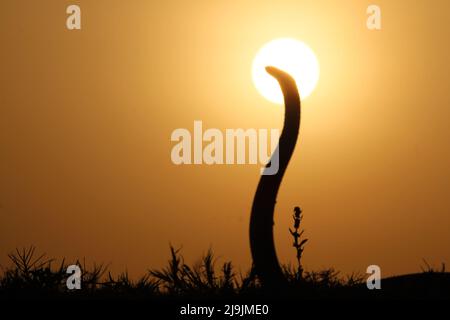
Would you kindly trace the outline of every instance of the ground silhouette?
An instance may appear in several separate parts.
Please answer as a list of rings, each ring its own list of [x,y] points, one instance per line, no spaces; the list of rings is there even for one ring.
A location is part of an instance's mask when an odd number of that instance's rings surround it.
[[[0,276],[0,299],[52,299],[65,300],[80,299],[84,300],[99,299],[133,299],[158,302],[171,301],[252,301],[256,302],[273,301],[294,301],[324,299],[376,300],[393,299],[450,299],[450,273],[445,272],[445,268],[438,270],[429,267],[421,273],[403,275],[381,279],[381,290],[368,290],[365,282],[366,276],[355,274],[344,276],[332,268],[319,271],[304,271],[302,277],[298,277],[298,269],[284,264],[281,268],[287,284],[284,292],[276,292],[263,287],[260,280],[253,270],[243,273],[237,271],[230,261],[218,265],[212,251],[208,251],[198,262],[191,265],[186,264],[180,250],[171,247],[169,263],[161,269],[151,269],[141,278],[131,279],[126,272],[113,276],[104,265],[95,265],[89,268],[78,260],[68,264],[64,259],[58,264],[44,255],[36,255],[34,247],[27,249],[18,250],[10,255],[12,265],[3,270]],[[82,286],[80,290],[69,290],[66,283],[68,275],[66,271],[69,264],[78,264],[82,270]]]

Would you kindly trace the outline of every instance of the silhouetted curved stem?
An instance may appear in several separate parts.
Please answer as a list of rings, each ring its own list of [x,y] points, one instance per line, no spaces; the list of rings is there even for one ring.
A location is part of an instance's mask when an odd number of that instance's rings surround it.
[[[252,256],[253,260],[254,270],[262,282],[264,286],[272,288],[284,287],[287,283],[280,266],[276,254],[273,235],[274,215],[277,194],[284,174],[295,147],[298,135],[300,123],[300,99],[295,80],[288,74],[274,67],[266,67],[267,72],[277,79],[283,92],[285,105],[285,114],[284,125],[277,148],[279,153],[279,169],[277,173],[273,175],[262,175],[259,182],[255,195],[252,208],[250,223],[250,243]],[[271,156],[271,161],[275,160],[275,153]]]

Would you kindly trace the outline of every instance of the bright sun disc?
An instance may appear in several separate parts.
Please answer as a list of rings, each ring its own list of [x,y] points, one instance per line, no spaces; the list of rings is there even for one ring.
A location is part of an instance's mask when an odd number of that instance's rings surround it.
[[[294,39],[284,38],[274,40],[264,45],[257,54],[253,62],[252,71],[253,82],[260,94],[270,101],[279,104],[283,104],[283,95],[278,83],[273,77],[266,72],[265,66],[273,66],[282,70],[290,74],[295,80],[300,93],[300,97],[304,99],[310,95],[316,86],[319,78],[319,63],[312,49],[302,42]]]

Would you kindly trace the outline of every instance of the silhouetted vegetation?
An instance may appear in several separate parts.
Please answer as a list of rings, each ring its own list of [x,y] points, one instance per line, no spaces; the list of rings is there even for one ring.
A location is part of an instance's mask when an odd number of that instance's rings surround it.
[[[300,232],[300,225],[303,218],[302,211],[298,206],[294,208],[294,213],[293,217],[294,223],[294,230],[289,229],[290,232],[294,240],[293,246],[296,250],[296,256],[298,265],[298,269],[297,274],[300,279],[303,275],[303,268],[301,262],[302,255],[304,250],[304,247],[308,239],[302,239],[302,237],[304,232],[303,228]]]
[[[0,280],[0,294],[4,297],[46,297],[50,296],[67,297],[134,297],[141,298],[164,297],[232,298],[243,297],[256,297],[267,294],[262,288],[257,276],[251,270],[243,274],[237,271],[231,262],[225,262],[219,266],[211,249],[198,262],[191,265],[186,264],[180,251],[170,246],[170,258],[166,267],[159,270],[149,270],[147,274],[136,280],[132,280],[126,272],[113,277],[105,265],[95,265],[90,268],[86,267],[85,263],[75,262],[82,270],[82,288],[78,290],[68,290],[66,283],[69,276],[66,272],[68,265],[64,259],[57,266],[54,260],[47,258],[45,254],[37,255],[34,246],[27,249],[18,250],[8,255],[13,265],[3,270]],[[338,272],[332,269],[316,272],[305,272],[303,278],[298,277],[298,269],[291,266],[284,266],[283,271],[293,289],[301,294],[309,294],[336,290],[353,287],[362,283],[363,278],[354,275],[346,278],[340,278]]]
[[[47,258],[45,254],[37,255],[35,247],[17,250],[9,255],[12,265],[2,271],[0,278],[0,296],[4,298],[79,298],[83,299],[90,298],[165,299],[169,298],[212,299],[244,299],[265,298],[290,299],[313,298],[357,298],[380,297],[400,297],[414,295],[435,296],[431,290],[436,290],[437,297],[450,298],[450,278],[447,272],[436,271],[430,267],[421,274],[393,277],[382,282],[386,290],[368,290],[365,285],[365,276],[354,274],[344,277],[332,268],[320,271],[303,271],[303,277],[298,276],[299,269],[290,265],[283,266],[283,272],[289,283],[289,289],[282,295],[273,296],[262,287],[259,280],[252,270],[243,274],[237,271],[230,261],[218,265],[212,250],[208,250],[204,256],[196,263],[188,266],[179,250],[170,246],[170,259],[164,268],[157,270],[150,270],[141,278],[132,281],[126,272],[113,277],[105,265],[95,265],[90,268],[79,261],[74,262],[82,269],[82,288],[78,290],[68,290],[66,283],[69,274],[65,273],[69,264],[64,260],[57,265],[53,259]]]

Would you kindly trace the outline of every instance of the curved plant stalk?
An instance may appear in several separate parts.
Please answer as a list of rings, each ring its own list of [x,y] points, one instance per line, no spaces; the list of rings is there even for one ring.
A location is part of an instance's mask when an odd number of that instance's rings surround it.
[[[274,67],[266,67],[266,71],[278,81],[283,92],[285,105],[285,115],[284,124],[277,149],[272,156],[266,170],[270,168],[273,161],[279,161],[279,168],[277,173],[272,175],[262,175],[259,182],[253,201],[250,223],[250,244],[253,261],[254,270],[264,286],[271,288],[279,288],[287,285],[287,281],[284,276],[276,255],[273,235],[274,215],[277,194],[284,174],[295,147],[299,131],[301,110],[299,93],[294,79],[287,73]]]

